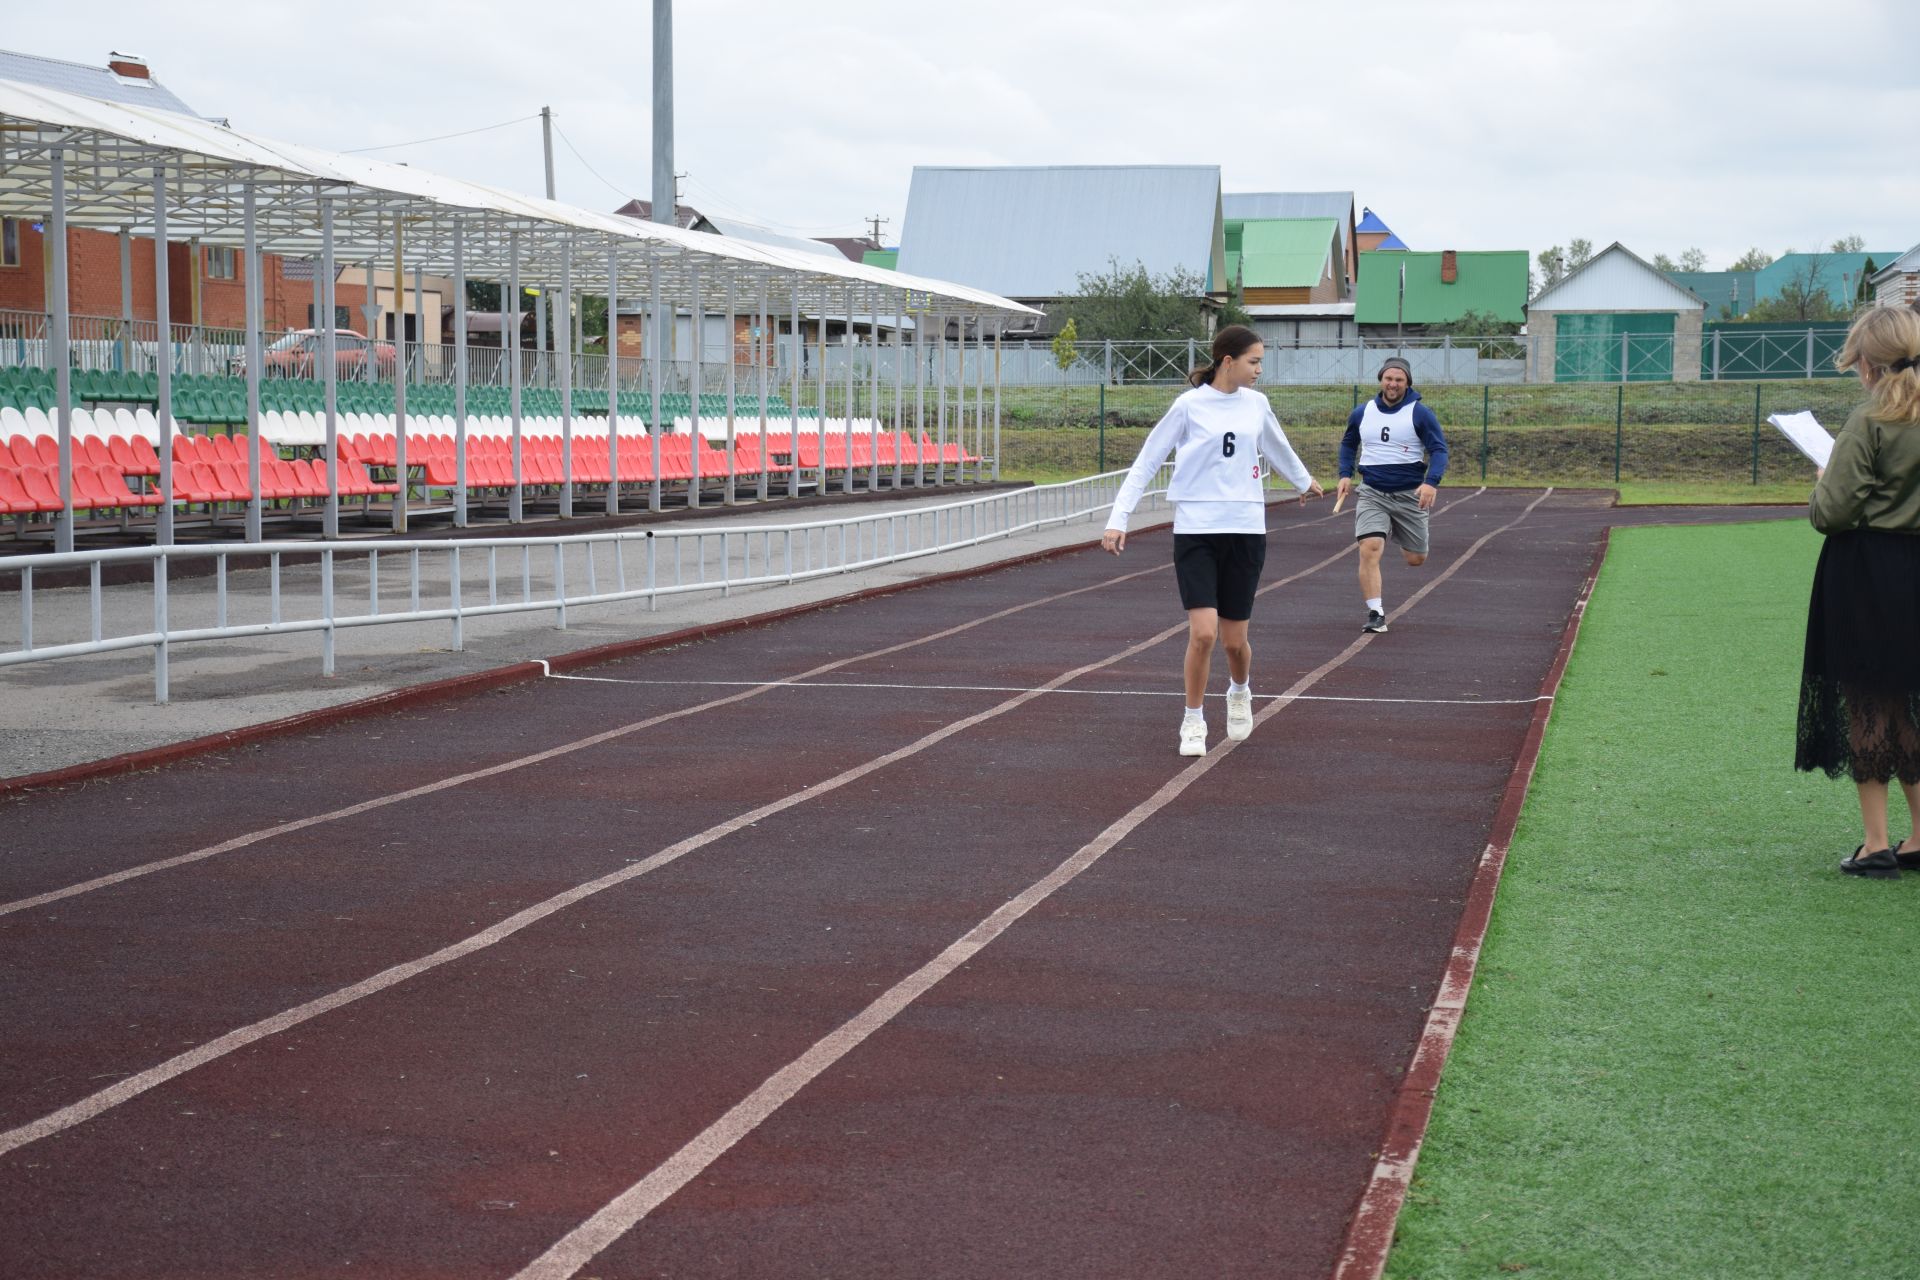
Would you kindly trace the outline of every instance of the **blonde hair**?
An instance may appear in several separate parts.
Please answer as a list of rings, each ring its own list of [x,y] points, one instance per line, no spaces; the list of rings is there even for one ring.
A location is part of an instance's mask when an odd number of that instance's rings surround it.
[[[1892,365],[1920,360],[1920,313],[1908,308],[1872,307],[1855,320],[1836,359],[1837,369],[1872,368],[1876,377],[1871,389],[1872,416],[1881,422],[1920,423],[1920,370],[1912,362],[1895,371]]]

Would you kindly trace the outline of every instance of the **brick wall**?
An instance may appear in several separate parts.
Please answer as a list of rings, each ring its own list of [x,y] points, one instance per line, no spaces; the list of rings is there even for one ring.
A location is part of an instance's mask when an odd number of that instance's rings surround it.
[[[69,229],[70,310],[77,316],[118,317],[121,309],[119,239],[116,234],[88,229]],[[46,311],[46,234],[32,230],[32,222],[20,221],[20,266],[0,269],[0,310]],[[312,280],[288,280],[280,255],[262,255],[263,330],[268,333],[307,327],[314,286]],[[238,260],[233,280],[202,278],[202,321],[211,327],[241,328],[244,321],[244,282]],[[131,241],[132,310],[136,320],[150,321],[155,317],[153,240],[136,236]],[[174,324],[191,324],[191,245],[169,242],[169,317]],[[355,309],[355,328],[365,295],[364,284],[337,284],[337,305]]]

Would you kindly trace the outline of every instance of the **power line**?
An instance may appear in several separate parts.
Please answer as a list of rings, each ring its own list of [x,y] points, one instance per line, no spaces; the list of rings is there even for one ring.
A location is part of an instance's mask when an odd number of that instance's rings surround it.
[[[349,149],[345,154],[354,154],[409,147],[496,130],[516,124],[538,119],[536,114],[469,130],[410,141],[356,149]]]
[[[593,176],[617,195],[625,199],[632,199],[630,192],[623,190],[606,179],[591,165],[559,126],[557,114],[554,118],[554,129],[568,148]]]

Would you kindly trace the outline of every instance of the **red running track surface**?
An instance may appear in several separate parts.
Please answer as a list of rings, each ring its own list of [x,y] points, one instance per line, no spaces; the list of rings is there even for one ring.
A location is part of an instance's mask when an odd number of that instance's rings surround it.
[[[0,1273],[9,1277],[362,1276],[1325,1276],[1334,1266],[1447,958],[1463,900],[1598,539],[1609,523],[1695,519],[1690,512],[1621,513],[1593,494],[1451,491],[1426,568],[1386,567],[1393,631],[1361,641],[1348,521],[1319,506],[1277,508],[1254,635],[1256,691],[1270,696],[1252,739],[1225,750],[1213,700],[1214,751],[1197,763],[1173,754],[1182,631],[1164,533],[1139,535],[1118,562],[1089,551],[806,614],[549,680],[272,739],[162,769],[0,800],[0,1022]]]

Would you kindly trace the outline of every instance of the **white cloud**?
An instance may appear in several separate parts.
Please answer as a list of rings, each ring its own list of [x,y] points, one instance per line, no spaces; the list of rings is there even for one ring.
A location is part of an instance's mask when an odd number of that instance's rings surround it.
[[[853,235],[877,212],[898,232],[914,164],[1218,163],[1228,190],[1353,189],[1415,247],[1540,248],[1578,236],[1651,254],[1700,245],[1718,266],[1753,244],[1777,251],[1858,231],[1872,247],[1903,248],[1920,238],[1920,189],[1907,136],[1920,104],[1905,46],[1910,13],[1892,0],[1826,0],[1816,12],[1788,0],[1585,0],[1548,6],[1516,0],[1383,0],[1359,10],[1223,0],[983,0],[970,6],[680,2],[676,7],[676,167],[692,175],[686,198],[789,230]],[[45,6],[13,16],[10,48],[99,65],[111,47],[144,53],[161,79],[197,108],[267,134],[344,150],[422,138],[534,115],[546,103],[584,162],[556,139],[560,197],[599,209],[650,193],[651,5],[644,0],[528,8],[498,0],[369,11],[179,0],[169,7],[94,0],[82,25]],[[539,125],[525,120],[500,130],[377,154],[527,192],[542,189]]]

